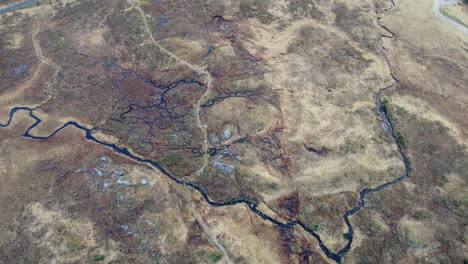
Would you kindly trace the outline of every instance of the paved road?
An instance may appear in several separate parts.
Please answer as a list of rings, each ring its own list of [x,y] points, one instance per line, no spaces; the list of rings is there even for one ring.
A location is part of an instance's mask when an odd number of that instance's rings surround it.
[[[461,2],[460,0],[433,0],[433,12],[437,18],[449,24],[453,27],[465,33],[466,34],[468,34],[468,29],[466,26],[451,18],[446,16],[440,11],[443,6],[454,4],[457,4]]]
[[[0,10],[0,14],[2,14],[13,10],[33,3],[40,1],[38,0],[29,0],[24,2],[1,9]]]

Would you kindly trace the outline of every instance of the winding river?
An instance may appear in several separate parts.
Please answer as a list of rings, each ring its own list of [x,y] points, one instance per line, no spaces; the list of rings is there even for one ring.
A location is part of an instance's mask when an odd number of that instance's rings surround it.
[[[382,118],[383,126],[390,135],[393,138],[405,167],[405,174],[399,178],[372,189],[363,189],[359,194],[360,200],[356,207],[350,210],[343,215],[343,219],[349,231],[343,237],[348,241],[345,247],[340,250],[336,253],[331,252],[329,248],[325,245],[320,236],[301,222],[294,221],[283,223],[265,214],[259,210],[254,202],[244,199],[221,203],[213,201],[208,197],[207,193],[198,186],[186,181],[179,180],[156,162],[151,160],[141,158],[134,155],[126,148],[122,148],[114,144],[107,143],[99,140],[93,136],[94,129],[88,129],[75,122],[68,122],[46,137],[38,137],[31,135],[30,131],[41,123],[40,119],[33,114],[35,109],[24,107],[17,107],[10,110],[9,119],[6,124],[0,124],[0,127],[6,127],[10,125],[15,114],[20,111],[24,111],[28,112],[30,117],[34,119],[35,123],[29,127],[22,136],[36,140],[45,140],[52,137],[66,127],[71,126],[84,131],[86,139],[110,148],[116,152],[138,162],[150,165],[158,170],[175,183],[188,187],[199,192],[210,206],[221,207],[230,206],[240,204],[245,204],[254,213],[263,219],[275,225],[281,229],[290,229],[296,227],[300,227],[316,239],[321,249],[326,256],[340,264],[343,257],[351,248],[354,236],[354,231],[349,219],[352,216],[362,209],[366,202],[366,196],[373,193],[378,192],[409,177],[410,169],[408,159],[402,150],[401,145],[395,132],[391,121],[389,117],[382,107],[381,98],[384,92],[397,86],[399,82],[393,74],[392,67],[388,60],[385,53],[385,49],[382,42],[383,38],[394,38],[396,35],[380,24],[380,17],[377,23],[391,35],[382,35],[380,39],[381,54],[388,67],[394,82],[393,84],[380,90],[376,97],[377,112]],[[384,13],[391,9],[395,6],[394,2],[390,0],[392,6],[382,12]]]

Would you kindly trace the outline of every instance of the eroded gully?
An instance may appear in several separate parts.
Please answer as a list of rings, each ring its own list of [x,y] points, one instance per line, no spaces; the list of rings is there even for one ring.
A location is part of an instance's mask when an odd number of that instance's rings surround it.
[[[32,112],[38,108],[19,107],[13,108],[10,112],[9,119],[6,124],[0,124],[0,127],[6,127],[10,125],[15,114],[19,111],[24,111],[28,112],[30,117],[34,119],[35,123],[29,127],[22,136],[36,140],[46,140],[52,137],[66,127],[72,126],[85,132],[85,138],[98,144],[111,148],[116,152],[138,162],[151,165],[175,183],[188,187],[198,192],[203,196],[204,200],[212,206],[219,207],[231,206],[239,204],[245,204],[254,213],[264,220],[269,222],[284,230],[293,228],[297,226],[301,228],[315,238],[324,254],[338,263],[341,263],[343,257],[351,248],[354,236],[354,231],[349,219],[352,216],[362,209],[366,202],[366,196],[373,193],[378,192],[409,177],[410,169],[408,159],[402,150],[400,142],[396,134],[392,123],[388,115],[383,109],[381,98],[386,91],[397,86],[399,82],[394,76],[392,67],[385,53],[385,48],[383,45],[383,38],[393,38],[396,36],[383,25],[381,25],[380,16],[377,20],[380,27],[386,30],[391,35],[382,35],[380,39],[381,54],[385,62],[388,66],[390,74],[393,79],[394,83],[387,87],[380,89],[376,97],[377,112],[382,117],[383,127],[388,134],[393,138],[405,167],[404,175],[390,182],[384,184],[372,189],[363,189],[359,194],[360,199],[358,205],[344,214],[343,219],[348,229],[347,233],[343,235],[347,242],[346,246],[336,253],[331,252],[318,234],[299,221],[294,221],[283,223],[265,214],[257,209],[257,204],[251,201],[244,199],[221,203],[213,201],[209,198],[207,194],[202,188],[187,181],[179,180],[156,162],[136,156],[127,149],[97,139],[92,133],[96,130],[86,128],[75,122],[68,122],[46,137],[39,137],[31,135],[30,131],[41,123],[41,120]],[[382,14],[392,9],[395,5],[393,1],[390,1],[391,7],[383,11]]]

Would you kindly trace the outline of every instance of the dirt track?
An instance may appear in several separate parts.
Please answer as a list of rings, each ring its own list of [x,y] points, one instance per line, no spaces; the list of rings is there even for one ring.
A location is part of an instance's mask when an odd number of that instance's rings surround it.
[[[441,20],[449,24],[455,28],[467,34],[468,34],[468,28],[462,24],[455,20],[442,14],[440,10],[441,10],[442,7],[447,5],[456,4],[460,2],[459,0],[433,0],[433,12],[436,17]]]

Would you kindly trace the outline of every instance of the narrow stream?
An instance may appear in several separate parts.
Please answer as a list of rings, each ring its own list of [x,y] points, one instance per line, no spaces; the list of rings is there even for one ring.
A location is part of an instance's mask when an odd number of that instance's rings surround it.
[[[359,194],[360,200],[357,206],[344,214],[343,219],[348,228],[348,232],[343,236],[348,242],[345,247],[336,253],[331,252],[324,244],[320,236],[302,223],[298,221],[283,223],[271,217],[266,215],[258,209],[256,204],[248,200],[244,199],[221,203],[216,202],[211,200],[202,188],[191,183],[177,179],[162,167],[155,161],[145,159],[132,155],[129,150],[96,139],[93,135],[93,130],[84,127],[75,122],[68,122],[46,137],[37,137],[30,134],[31,129],[40,124],[41,120],[33,114],[34,109],[23,107],[19,107],[15,108],[10,111],[9,119],[6,124],[0,124],[0,127],[6,127],[10,125],[15,113],[19,111],[26,111],[36,122],[27,129],[23,136],[29,138],[37,140],[45,140],[52,137],[66,127],[71,126],[84,131],[86,139],[107,147],[112,148],[115,152],[119,153],[139,162],[148,164],[154,167],[174,182],[178,184],[186,186],[198,191],[211,206],[220,207],[244,204],[254,213],[263,219],[277,226],[282,229],[290,229],[299,226],[317,240],[321,249],[327,257],[341,264],[342,258],[351,248],[354,236],[354,231],[349,219],[352,216],[364,207],[367,195],[373,193],[380,191],[387,187],[400,182],[409,176],[410,170],[408,159],[402,150],[401,145],[389,117],[383,108],[381,98],[384,92],[397,86],[399,81],[395,77],[391,66],[385,53],[385,49],[382,42],[383,38],[393,38],[396,36],[389,30],[380,24],[380,18],[378,18],[378,24],[388,32],[390,36],[382,35],[380,40],[381,50],[381,54],[389,68],[390,73],[395,83],[380,90],[376,97],[377,112],[382,118],[384,123],[383,127],[391,136],[394,140],[405,167],[405,171],[404,175],[397,179],[372,189],[363,189]],[[392,6],[382,12],[385,13],[396,5],[390,0]]]

